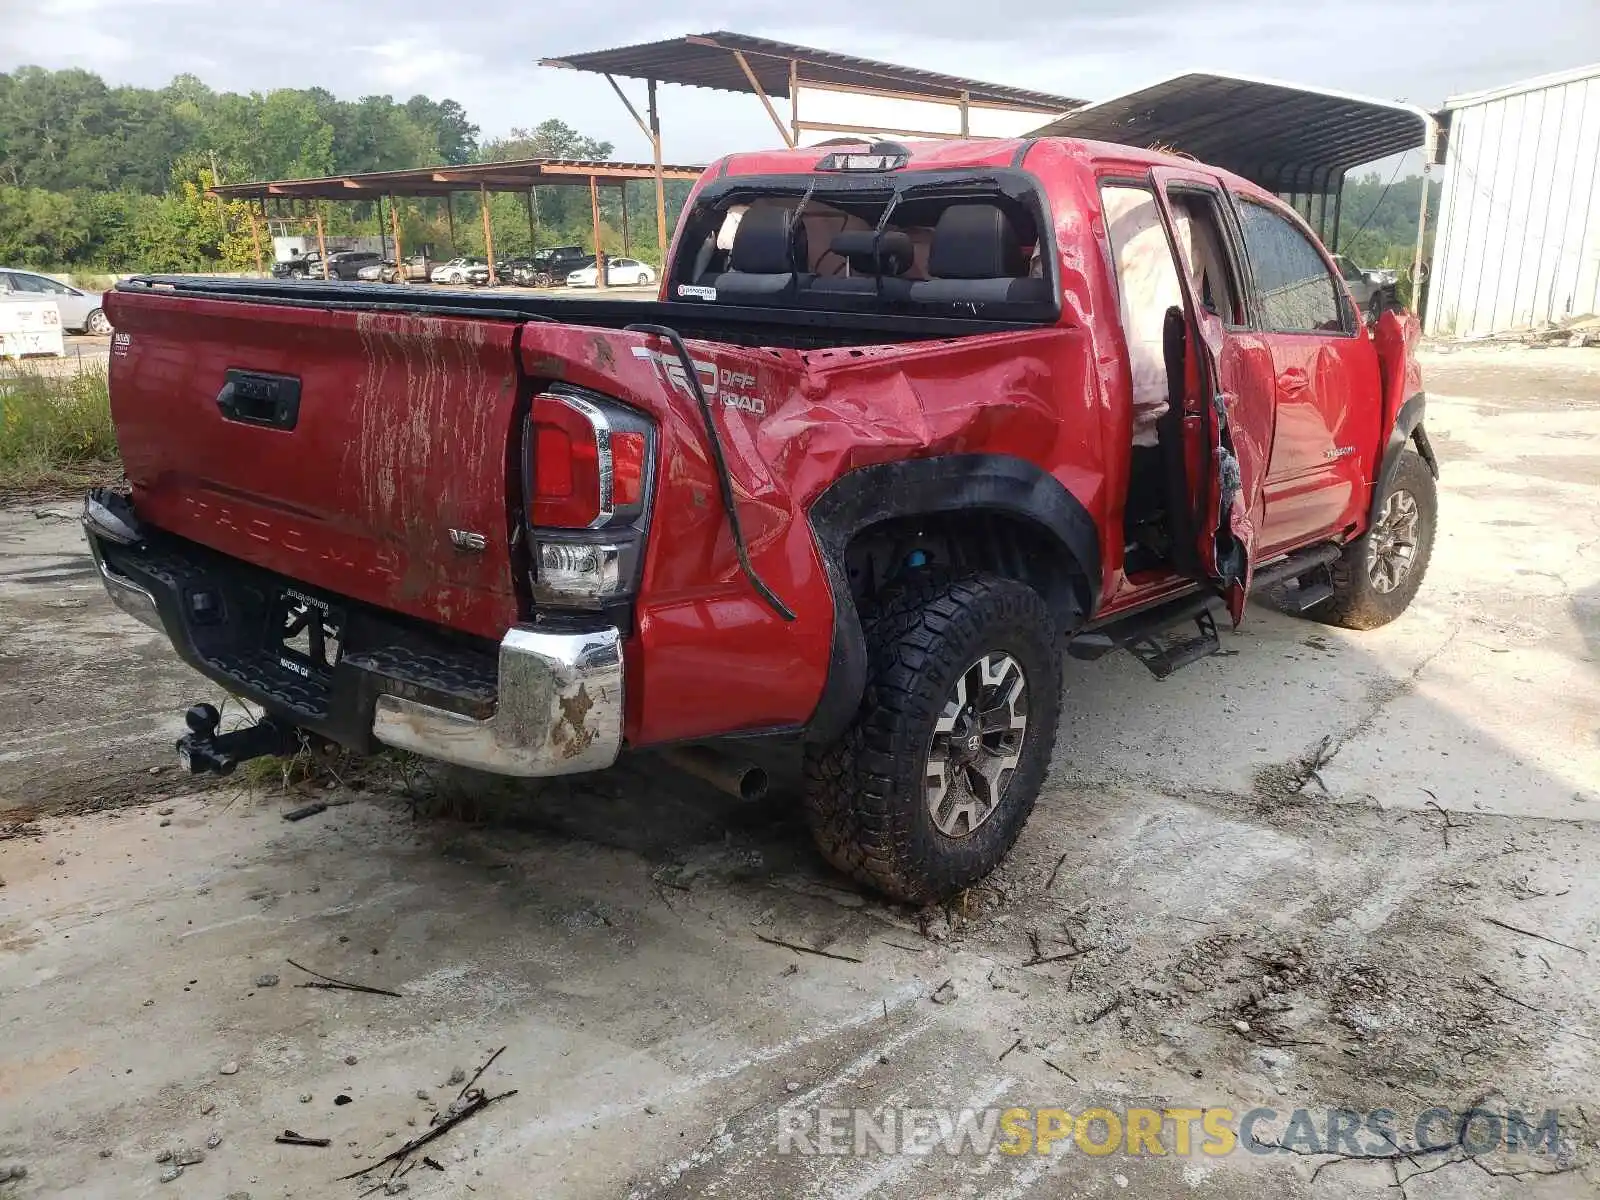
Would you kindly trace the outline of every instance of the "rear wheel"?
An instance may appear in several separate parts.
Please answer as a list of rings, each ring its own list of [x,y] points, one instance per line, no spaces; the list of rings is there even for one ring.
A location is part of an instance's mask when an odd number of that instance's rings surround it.
[[[85,332],[91,335],[100,336],[109,335],[112,331],[112,325],[101,309],[97,309],[90,312],[85,323]]]
[[[1430,561],[1437,520],[1437,488],[1431,469],[1415,452],[1404,450],[1378,507],[1376,520],[1365,534],[1349,543],[1331,569],[1334,597],[1310,611],[1318,620],[1352,629],[1373,629],[1388,623],[1403,613],[1418,591]]]
[[[813,834],[823,855],[838,869],[893,898],[919,903],[942,899],[973,884],[993,870],[1014,844],[1033,807],[1052,754],[1060,705],[1060,664],[1053,621],[1041,596],[1023,584],[997,576],[979,575],[957,580],[927,578],[907,584],[864,617],[870,675],[855,723],[836,744],[807,754],[806,809]]]

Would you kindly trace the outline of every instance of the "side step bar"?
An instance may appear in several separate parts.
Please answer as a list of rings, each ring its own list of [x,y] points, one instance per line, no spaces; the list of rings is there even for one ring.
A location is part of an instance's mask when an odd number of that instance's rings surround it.
[[[1159,679],[1165,679],[1179,669],[1220,650],[1214,610],[1222,608],[1221,598],[1209,594],[1197,593],[1181,597],[1098,628],[1077,634],[1068,643],[1067,650],[1072,657],[1091,661],[1118,649],[1128,649]],[[1181,641],[1169,642],[1159,636],[1188,621],[1195,622],[1197,633]]]
[[[1334,592],[1327,568],[1340,557],[1343,548],[1331,543],[1324,543],[1298,552],[1258,572],[1252,582],[1252,592],[1261,592],[1295,581],[1296,587],[1285,589],[1282,595],[1283,605],[1298,612],[1304,612],[1332,597]]]
[[[1067,651],[1074,659],[1094,660],[1122,648],[1134,654],[1157,679],[1165,679],[1180,669],[1221,650],[1215,615],[1222,606],[1221,597],[1204,592],[1189,594],[1079,633],[1068,642]],[[1340,556],[1341,547],[1328,542],[1296,553],[1254,574],[1252,591],[1264,591],[1293,580],[1303,581],[1289,594],[1289,602],[1303,611],[1331,597],[1334,591],[1327,580],[1304,581],[1306,577],[1324,570]],[[1179,626],[1192,621],[1196,632],[1180,639],[1174,632]]]

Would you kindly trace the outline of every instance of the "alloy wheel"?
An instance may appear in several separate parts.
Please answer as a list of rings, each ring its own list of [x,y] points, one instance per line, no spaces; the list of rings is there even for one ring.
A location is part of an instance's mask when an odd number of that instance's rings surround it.
[[[1028,725],[1027,679],[1018,661],[1010,655],[996,651],[983,654],[959,676],[935,725],[928,753],[924,788],[929,813],[940,832],[953,839],[967,836],[984,824],[998,809],[1006,787],[1019,762]]]
[[[1415,497],[1406,489],[1397,489],[1389,495],[1369,538],[1367,569],[1370,582],[1377,592],[1387,594],[1399,588],[1412,569],[1418,546],[1419,507]]]

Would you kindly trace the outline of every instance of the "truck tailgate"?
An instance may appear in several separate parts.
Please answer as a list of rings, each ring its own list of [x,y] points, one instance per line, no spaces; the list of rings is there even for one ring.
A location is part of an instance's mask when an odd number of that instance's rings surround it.
[[[510,555],[511,451],[519,401],[515,324],[494,320],[144,294],[132,302],[113,292],[108,306],[117,329],[110,362],[111,399],[121,449],[138,512],[157,527],[328,591],[496,639],[518,618]]]

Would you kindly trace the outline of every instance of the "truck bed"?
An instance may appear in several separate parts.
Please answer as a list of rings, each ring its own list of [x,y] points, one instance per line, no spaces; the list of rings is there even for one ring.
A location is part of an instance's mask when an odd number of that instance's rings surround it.
[[[939,340],[1037,327],[1037,323],[784,307],[747,307],[671,301],[557,297],[445,289],[434,285],[410,286],[340,282],[238,279],[218,277],[142,276],[118,283],[117,291],[158,291],[214,299],[235,299],[253,303],[440,316],[453,315],[511,322],[547,321],[614,330],[636,323],[666,324],[683,336],[741,346],[805,350]]]

